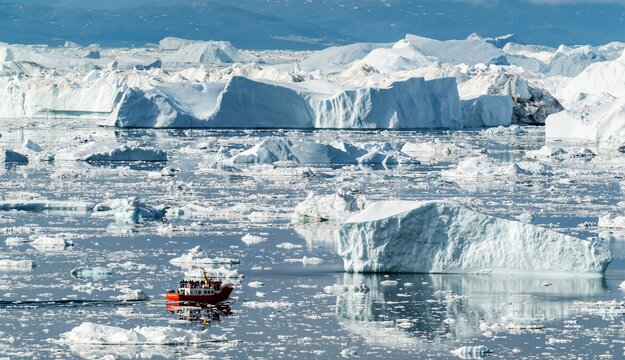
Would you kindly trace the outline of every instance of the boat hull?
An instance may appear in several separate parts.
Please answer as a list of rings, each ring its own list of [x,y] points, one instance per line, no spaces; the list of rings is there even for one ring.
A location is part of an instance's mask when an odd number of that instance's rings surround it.
[[[224,286],[219,293],[212,295],[183,295],[176,292],[167,292],[166,297],[167,301],[174,302],[189,302],[204,303],[208,303],[212,304],[217,303],[224,301],[228,299],[233,289],[232,287]]]

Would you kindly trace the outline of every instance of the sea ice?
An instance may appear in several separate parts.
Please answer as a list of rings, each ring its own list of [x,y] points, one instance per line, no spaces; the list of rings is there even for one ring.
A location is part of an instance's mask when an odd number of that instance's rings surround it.
[[[0,259],[0,269],[28,269],[26,270],[32,269],[35,265],[35,263],[31,260],[20,260],[4,259]]]
[[[167,209],[166,207],[155,208],[142,202],[132,196],[131,198],[106,200],[106,201],[96,204],[93,209],[93,216],[108,217],[113,217],[117,222],[130,224],[137,223],[142,220],[159,220],[163,218]]]
[[[170,260],[170,264],[181,266],[201,266],[207,264],[239,264],[240,260],[236,259],[216,257],[212,258],[208,257],[206,253],[199,247],[201,246],[196,246],[184,254],[179,257],[174,258]]]
[[[408,272],[431,273],[536,273],[585,274],[602,275],[612,259],[611,252],[600,243],[576,238],[533,225],[489,216],[448,201],[387,201],[373,203],[346,221],[340,230],[339,254],[343,257],[345,270],[352,272]]]
[[[222,338],[215,337],[206,332],[187,330],[170,327],[156,326],[136,327],[132,329],[125,329],[120,327],[96,324],[89,322],[83,322],[82,324],[74,328],[70,331],[60,335],[60,342],[68,344],[113,345],[174,345],[195,344],[219,341],[223,341]]]
[[[455,169],[445,170],[441,172],[441,176],[452,178],[469,178],[492,177],[538,176],[552,175],[552,169],[547,165],[537,162],[524,161],[513,163],[504,163],[483,155],[484,156],[473,157],[465,159],[459,162]]]
[[[64,238],[54,237],[43,236],[39,236],[29,244],[38,249],[63,249],[74,244],[71,240],[65,240]]]
[[[78,267],[71,270],[70,273],[73,276],[77,278],[85,278],[102,279],[108,276],[112,272],[108,268],[104,267]]]
[[[250,234],[245,234],[241,239],[247,246],[252,245],[259,244],[266,241],[268,239],[263,237]]]
[[[312,192],[309,193],[308,197],[294,208],[294,217],[301,222],[315,222],[332,221],[341,222],[351,215],[352,213],[363,209],[366,203],[365,197],[359,194],[342,188],[337,190],[334,194],[328,195],[316,195]]]
[[[164,151],[160,150],[128,145],[114,145],[95,142],[89,142],[89,143],[73,148],[66,149],[58,151],[55,156],[55,160],[70,161],[89,161],[93,162],[104,161],[147,161],[154,162],[167,161],[167,155]]]

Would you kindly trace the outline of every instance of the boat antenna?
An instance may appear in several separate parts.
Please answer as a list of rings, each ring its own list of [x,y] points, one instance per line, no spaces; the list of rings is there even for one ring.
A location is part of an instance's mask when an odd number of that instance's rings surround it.
[[[204,276],[204,281],[205,285],[208,285],[210,281],[209,277],[208,277],[206,272],[204,268],[202,268],[203,278]]]

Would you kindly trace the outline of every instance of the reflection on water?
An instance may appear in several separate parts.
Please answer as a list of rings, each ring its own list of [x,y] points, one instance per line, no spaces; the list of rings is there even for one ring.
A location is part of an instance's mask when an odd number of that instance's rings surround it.
[[[338,231],[340,224],[328,222],[324,222],[322,223],[294,224],[294,229],[296,233],[304,239],[308,250],[318,249],[330,251],[336,251],[338,244]]]
[[[179,303],[169,303],[165,306],[167,311],[178,316],[178,320],[192,322],[202,322],[202,331],[209,325],[215,323],[219,323],[222,318],[233,314],[229,304],[204,304],[192,302],[181,302]]]
[[[420,347],[436,345],[446,349],[449,343],[466,340],[488,332],[520,332],[542,328],[545,321],[559,320],[571,317],[571,306],[575,300],[602,295],[608,291],[604,278],[559,278],[551,279],[510,276],[430,275],[392,275],[388,277],[381,275],[345,274],[331,290],[337,295],[337,317],[341,327],[364,338],[367,343],[387,347]],[[369,288],[368,292],[361,291],[362,284]]]

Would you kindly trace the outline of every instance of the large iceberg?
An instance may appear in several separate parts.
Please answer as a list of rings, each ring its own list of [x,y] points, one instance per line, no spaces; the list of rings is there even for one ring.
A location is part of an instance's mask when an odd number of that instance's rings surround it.
[[[348,219],[340,229],[339,254],[343,257],[345,270],[352,272],[385,272],[510,274],[514,273],[603,274],[612,259],[610,249],[597,242],[580,239],[529,224],[489,216],[448,201],[387,201],[373,203],[359,213]]]
[[[471,111],[471,121],[464,120],[455,78],[444,78],[427,81],[422,78],[411,78],[383,86],[348,89],[338,85],[319,80],[293,84],[253,80],[244,77],[234,76],[224,85],[215,84],[211,89],[187,87],[185,92],[179,90],[166,92],[162,89],[145,90],[130,87],[120,97],[108,119],[107,125],[130,128],[138,127],[173,128],[294,128],[403,129],[436,128],[460,129],[466,127],[508,125],[511,119],[511,105],[507,106],[492,100],[482,101],[480,112]],[[197,107],[199,103],[214,105],[213,110],[207,111],[207,106]]]
[[[625,104],[625,95],[617,100],[603,104],[589,109],[577,109],[565,111],[551,115],[547,118],[546,123],[545,135],[548,140],[562,140],[582,142],[588,142],[601,148],[621,148],[625,143]]]

